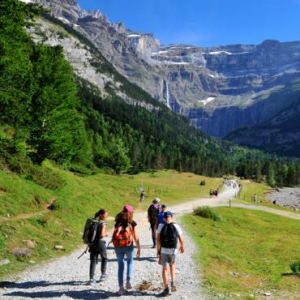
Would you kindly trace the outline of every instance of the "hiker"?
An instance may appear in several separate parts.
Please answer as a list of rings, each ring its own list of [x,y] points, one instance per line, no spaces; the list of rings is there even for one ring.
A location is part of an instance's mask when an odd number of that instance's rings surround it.
[[[125,205],[122,212],[117,215],[115,219],[115,229],[113,235],[113,243],[115,247],[115,252],[117,257],[118,265],[118,277],[119,289],[118,294],[119,296],[123,295],[125,291],[124,286],[124,280],[123,276],[124,272],[124,258],[126,254],[127,260],[127,264],[126,289],[128,290],[132,289],[131,280],[133,272],[133,253],[134,249],[133,244],[133,240],[135,243],[137,248],[137,252],[136,257],[140,257],[141,250],[139,241],[136,229],[137,223],[133,219],[133,207],[130,205]]]
[[[143,202],[145,200],[146,194],[144,190],[142,190],[140,196],[140,202]]]
[[[169,264],[171,279],[171,292],[175,292],[177,290],[175,282],[175,257],[178,251],[177,247],[178,239],[180,243],[180,247],[179,249],[181,253],[184,253],[184,242],[182,236],[182,231],[178,224],[173,223],[173,214],[169,211],[164,212],[164,217],[166,224],[160,224],[157,230],[157,256],[162,266],[162,273],[164,289],[161,296],[165,296],[169,295],[169,290],[167,274]]]
[[[257,194],[254,194],[253,197],[253,201],[256,205],[258,203],[257,198]]]
[[[158,218],[157,227],[158,229],[159,224],[165,224],[164,214],[166,211],[167,206],[164,204],[162,204],[161,207],[161,212],[158,213]]]
[[[107,267],[107,260],[108,262],[107,255],[106,242],[103,238],[108,236],[108,233],[106,231],[106,225],[105,221],[109,213],[104,209],[100,209],[97,213],[96,211],[94,218],[99,220],[96,231],[96,236],[93,242],[89,244],[90,260],[90,284],[92,285],[96,283],[95,278],[94,280],[96,265],[98,262],[98,257],[100,254],[101,260],[101,271],[100,282],[105,281],[107,277],[106,273]]]
[[[160,207],[158,203],[159,203],[160,199],[156,197],[152,202],[148,209],[148,221],[150,224],[152,239],[153,244],[152,248],[156,248],[156,232],[158,221],[158,215],[160,211]]]

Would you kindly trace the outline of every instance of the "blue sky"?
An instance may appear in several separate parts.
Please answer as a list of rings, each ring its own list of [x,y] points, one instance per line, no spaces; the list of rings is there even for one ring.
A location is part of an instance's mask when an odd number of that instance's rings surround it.
[[[164,44],[176,43],[197,45],[202,46],[211,46],[235,44],[258,44],[267,39],[276,39],[282,41],[291,41],[300,40],[300,0],[78,0],[79,5],[86,10],[98,9],[106,15],[110,22],[124,22],[126,27],[135,31],[140,31],[146,33],[152,33]]]

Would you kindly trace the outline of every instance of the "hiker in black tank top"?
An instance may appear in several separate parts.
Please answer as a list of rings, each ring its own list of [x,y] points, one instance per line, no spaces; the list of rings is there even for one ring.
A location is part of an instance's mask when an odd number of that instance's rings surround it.
[[[101,258],[101,274],[100,281],[102,281],[106,280],[107,260],[108,262],[107,255],[106,242],[103,238],[108,236],[107,232],[106,231],[106,225],[105,221],[108,215],[108,213],[105,209],[101,209],[95,214],[95,218],[98,218],[100,222],[99,223],[97,230],[97,236],[94,243],[89,247],[90,257],[90,284],[95,284],[96,282],[95,277],[94,279],[96,267],[98,260],[99,254]]]

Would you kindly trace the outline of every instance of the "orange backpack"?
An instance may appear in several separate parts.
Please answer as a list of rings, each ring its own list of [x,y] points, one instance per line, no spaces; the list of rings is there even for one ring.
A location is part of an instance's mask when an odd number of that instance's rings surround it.
[[[115,229],[113,235],[113,245],[116,247],[124,247],[132,245],[133,241],[133,229],[131,225],[129,224],[125,225],[119,224]]]

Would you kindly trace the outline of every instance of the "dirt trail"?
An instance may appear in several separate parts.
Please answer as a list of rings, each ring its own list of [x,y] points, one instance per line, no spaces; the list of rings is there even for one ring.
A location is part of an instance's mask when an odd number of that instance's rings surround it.
[[[0,221],[12,221],[25,219],[29,219],[36,216],[50,211],[51,210],[49,210],[51,206],[57,199],[54,197],[52,198],[51,198],[49,202],[45,203],[42,207],[42,210],[37,211],[35,212],[20,214],[16,215],[11,217],[5,216],[0,217]]]

